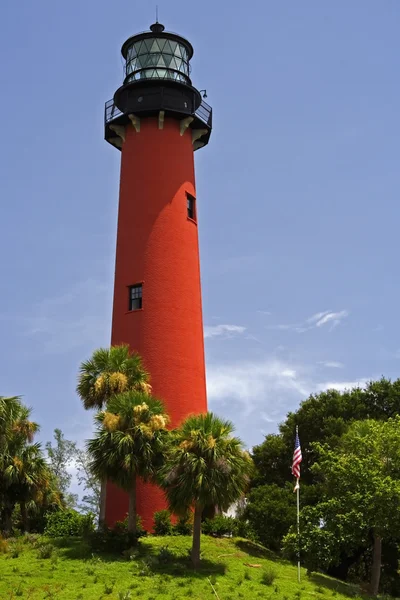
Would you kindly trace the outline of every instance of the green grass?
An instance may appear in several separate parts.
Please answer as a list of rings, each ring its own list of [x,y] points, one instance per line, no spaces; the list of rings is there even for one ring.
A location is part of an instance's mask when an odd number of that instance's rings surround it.
[[[320,575],[308,578],[304,569],[301,584],[297,584],[297,567],[281,560],[263,548],[244,540],[218,539],[202,536],[202,567],[197,571],[193,571],[188,560],[188,552],[191,542],[190,537],[150,537],[142,539],[138,548],[125,558],[92,555],[85,543],[78,539],[43,541],[57,546],[52,550],[41,551],[36,542],[12,542],[7,552],[0,555],[0,600],[12,600],[19,598],[26,600],[148,600],[160,599],[225,600],[254,600],[261,599],[282,600],[345,599],[357,597],[357,588]],[[19,551],[13,553],[16,544]]]

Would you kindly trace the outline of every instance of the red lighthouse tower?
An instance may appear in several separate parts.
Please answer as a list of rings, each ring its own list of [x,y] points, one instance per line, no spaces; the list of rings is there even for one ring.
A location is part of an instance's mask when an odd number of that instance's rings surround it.
[[[183,37],[166,31],[163,25],[156,23],[148,31],[129,38],[122,46],[122,54],[125,61],[125,80],[112,99],[105,105],[105,139],[121,151],[121,168],[112,331],[112,345],[128,343],[131,349],[141,355],[150,374],[154,394],[163,400],[175,427],[189,414],[207,411],[196,196],[194,164],[194,151],[208,144],[212,122],[212,110],[202,99],[200,92],[192,86],[190,75],[190,60],[193,55],[193,46]],[[151,528],[154,512],[166,507],[163,495],[159,488],[138,482],[137,509],[146,528]],[[128,508],[128,496],[110,482],[107,487],[106,522],[110,525],[125,518]]]

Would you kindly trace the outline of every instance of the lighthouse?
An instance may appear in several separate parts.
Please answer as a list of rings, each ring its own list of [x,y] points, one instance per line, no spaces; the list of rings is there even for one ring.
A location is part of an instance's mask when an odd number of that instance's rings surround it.
[[[162,400],[171,418],[171,426],[176,427],[190,414],[207,412],[198,231],[198,217],[194,162],[194,152],[208,144],[212,126],[212,110],[192,84],[190,61],[193,55],[192,43],[179,35],[165,31],[164,25],[157,22],[147,31],[130,37],[121,47],[124,63],[124,83],[105,106],[105,140],[121,152],[120,183],[111,345],[129,344],[131,350],[139,353],[150,376],[154,395]],[[152,529],[154,512],[167,507],[161,490],[155,486],[138,481],[137,492],[137,510],[146,529]],[[106,522],[110,527],[117,521],[124,519],[128,511],[128,495],[109,481],[106,498]]]

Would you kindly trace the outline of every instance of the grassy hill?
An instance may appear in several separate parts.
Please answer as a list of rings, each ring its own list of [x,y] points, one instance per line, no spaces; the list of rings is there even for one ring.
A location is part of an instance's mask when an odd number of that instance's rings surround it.
[[[187,559],[191,541],[190,537],[149,537],[141,540],[140,547],[121,558],[93,555],[85,543],[79,539],[59,540],[45,540],[27,536],[25,541],[11,541],[0,556],[0,600],[13,600],[17,598],[28,600],[126,600],[139,598],[143,600],[167,599],[218,600],[255,599],[294,600],[331,599],[340,600],[360,597],[356,588],[321,575],[314,575],[310,579],[302,569],[302,583],[298,585],[296,567],[279,559],[261,547],[241,539],[216,539],[202,536],[202,568],[194,572]]]

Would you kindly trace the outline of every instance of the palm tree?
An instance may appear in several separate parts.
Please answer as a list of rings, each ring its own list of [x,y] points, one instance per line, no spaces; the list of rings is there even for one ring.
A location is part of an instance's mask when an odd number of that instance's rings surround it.
[[[101,410],[105,408],[111,397],[115,394],[134,389],[147,393],[151,392],[148,373],[144,369],[141,358],[137,353],[131,353],[128,345],[119,345],[108,348],[101,348],[94,351],[91,358],[81,364],[78,379],[77,392],[86,410],[93,409]],[[101,485],[99,519],[99,525],[103,524],[105,519],[106,497],[106,488],[107,478],[102,478]]]
[[[39,430],[39,426],[30,420],[30,416],[31,410],[23,405],[19,397],[0,397],[0,517],[0,528],[9,533],[12,527],[11,520],[13,511],[16,504],[19,500],[18,491],[14,485],[13,473],[15,465],[21,463],[21,457],[28,447],[27,444],[32,441],[35,433]]]
[[[28,513],[32,513],[37,511],[46,494],[51,487],[52,477],[50,470],[43,456],[40,443],[25,446],[18,456],[14,456],[5,471],[5,478],[9,495],[17,501],[20,507],[23,530],[27,531],[29,527]]]
[[[109,479],[127,491],[129,495],[128,530],[136,535],[136,480],[139,476],[145,481],[155,481],[157,471],[161,463],[166,439],[168,433],[166,428],[169,421],[162,402],[143,392],[131,390],[114,396],[108,401],[107,410],[98,413],[95,418],[98,425],[95,437],[87,443],[87,449],[91,456],[91,470],[99,477]]]
[[[213,505],[225,510],[234,502],[242,496],[247,486],[252,469],[252,461],[248,453],[243,451],[241,439],[232,436],[234,429],[231,422],[222,420],[212,413],[199,415],[191,416],[173,434],[173,441],[168,450],[165,464],[161,471],[161,485],[165,490],[171,511],[177,514],[183,514],[190,509],[194,509],[193,540],[191,554],[192,564],[197,567],[200,560],[201,521],[203,508]]]

